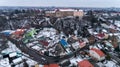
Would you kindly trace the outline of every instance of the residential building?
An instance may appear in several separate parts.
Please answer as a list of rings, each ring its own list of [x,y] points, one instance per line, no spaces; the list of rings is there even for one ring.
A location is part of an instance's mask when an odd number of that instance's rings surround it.
[[[84,14],[83,10],[79,10],[71,9],[56,9],[58,10],[51,11],[47,11],[45,12],[46,16],[53,17],[63,17],[70,16],[74,16],[77,17],[75,16],[82,17]]]
[[[100,50],[96,48],[91,48],[89,52],[91,56],[97,60],[98,61],[104,60],[105,58],[105,54]]]
[[[79,62],[78,63],[78,67],[94,67],[88,60],[84,60]]]

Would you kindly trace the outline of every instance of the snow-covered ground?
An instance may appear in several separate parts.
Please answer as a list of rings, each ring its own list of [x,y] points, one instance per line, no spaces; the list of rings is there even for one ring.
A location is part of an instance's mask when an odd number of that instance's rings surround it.
[[[10,56],[12,57],[12,56],[16,55],[15,51],[16,52],[22,53],[14,44],[9,41],[8,42],[9,48],[6,49],[1,52],[7,54],[12,53]],[[25,55],[21,56],[21,57],[14,60],[12,61],[15,62],[15,63],[23,60],[23,59],[27,59],[27,61],[26,61],[29,66],[30,67],[35,65],[36,63],[37,65],[37,62],[32,60],[33,59],[31,59],[27,57],[25,57],[29,55],[23,56]],[[2,59],[1,57],[0,62],[0,67],[11,67],[11,64],[9,63],[9,59],[7,58]],[[21,64],[18,64],[14,67],[23,67],[23,63],[19,63]],[[13,53],[13,52],[14,52],[15,53]],[[25,53],[23,53],[23,54],[24,54]]]

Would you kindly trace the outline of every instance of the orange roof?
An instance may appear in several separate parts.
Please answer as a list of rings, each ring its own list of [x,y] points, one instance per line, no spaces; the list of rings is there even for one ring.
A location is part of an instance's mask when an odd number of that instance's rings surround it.
[[[44,67],[49,67],[49,65],[44,65]]]
[[[78,67],[94,67],[88,60],[84,60],[79,62],[78,63]]]
[[[59,67],[59,65],[57,64],[51,64],[47,65],[44,65],[44,67]]]
[[[24,33],[24,29],[18,29],[12,34],[19,35]]]
[[[105,56],[105,55],[101,50],[94,48],[92,48],[90,49],[94,51],[101,57]]]
[[[59,67],[59,65],[57,64],[49,64],[49,67]]]

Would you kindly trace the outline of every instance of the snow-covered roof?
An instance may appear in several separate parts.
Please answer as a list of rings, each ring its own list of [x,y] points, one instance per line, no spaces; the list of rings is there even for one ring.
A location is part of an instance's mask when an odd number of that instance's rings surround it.
[[[70,9],[57,9],[60,11],[82,11],[84,10],[80,10]],[[55,12],[57,10],[56,8]]]
[[[101,50],[94,48],[92,48],[90,49],[94,51],[101,57],[105,56],[105,55]]]

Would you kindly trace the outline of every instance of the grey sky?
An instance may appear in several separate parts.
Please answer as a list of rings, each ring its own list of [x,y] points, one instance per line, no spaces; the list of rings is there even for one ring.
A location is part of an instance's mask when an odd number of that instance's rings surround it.
[[[58,6],[73,7],[120,7],[120,0],[0,0],[0,6]]]

